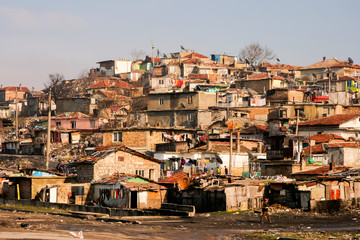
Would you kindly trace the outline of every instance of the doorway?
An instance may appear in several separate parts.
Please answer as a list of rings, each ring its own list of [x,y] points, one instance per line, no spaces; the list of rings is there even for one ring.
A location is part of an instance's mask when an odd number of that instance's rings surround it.
[[[135,191],[131,191],[131,204],[130,208],[137,208],[137,192]]]

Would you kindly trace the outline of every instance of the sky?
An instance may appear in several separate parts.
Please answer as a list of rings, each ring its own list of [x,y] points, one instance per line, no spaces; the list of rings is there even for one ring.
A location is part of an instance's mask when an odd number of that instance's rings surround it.
[[[242,48],[249,44],[256,42],[273,50],[282,63],[301,66],[305,66],[321,61],[323,57],[345,60],[351,57],[356,64],[360,64],[360,33],[359,29],[360,17],[360,1],[356,0],[306,0],[300,1],[278,0],[191,0],[174,1],[170,0],[139,0],[135,1],[107,0],[102,1],[84,0],[63,0],[59,1],[39,0],[0,0],[0,84],[4,86],[16,86],[20,84],[34,90],[42,90],[49,79],[48,74],[58,73],[63,74],[66,79],[75,79],[92,69],[99,66],[96,62],[113,59],[130,58],[132,50],[142,50],[151,55],[151,41],[161,53],[180,52],[180,45],[209,57],[212,52],[237,56]]]

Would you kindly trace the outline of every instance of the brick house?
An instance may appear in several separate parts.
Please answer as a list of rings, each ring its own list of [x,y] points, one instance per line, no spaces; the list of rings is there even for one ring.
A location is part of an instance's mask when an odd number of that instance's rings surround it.
[[[235,84],[237,88],[249,88],[255,91],[260,93],[264,93],[269,90],[276,88],[285,88],[289,85],[288,84],[284,77],[273,75],[271,75],[267,73],[263,74],[264,73],[254,73],[256,74],[249,75],[244,79],[237,80],[236,79]]]
[[[111,175],[115,172],[130,174],[134,174],[157,181],[161,175],[160,167],[163,161],[141,153],[124,146],[110,148],[109,146],[97,151],[92,154],[81,159],[77,166],[77,177],[79,182],[88,182],[102,178]]]
[[[114,145],[124,145],[138,151],[142,152],[151,151],[155,151],[157,143],[165,143],[169,141],[163,136],[169,135],[176,136],[187,135],[188,138],[193,138],[196,134],[197,131],[194,129],[170,128],[139,127],[135,128],[127,128],[109,129],[103,130],[102,136],[103,138],[103,146]]]
[[[158,126],[173,127],[180,126],[190,128],[200,128],[207,125],[207,126],[211,124],[211,113],[208,108],[211,106],[216,106],[216,93],[210,92],[174,92],[172,93],[151,93],[148,97],[147,113],[148,119],[148,124],[151,126]]]

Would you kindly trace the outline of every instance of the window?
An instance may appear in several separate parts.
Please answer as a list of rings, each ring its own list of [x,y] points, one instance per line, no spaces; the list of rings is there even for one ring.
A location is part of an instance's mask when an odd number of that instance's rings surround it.
[[[191,104],[193,103],[193,96],[188,96],[188,103]]]
[[[90,120],[90,126],[91,128],[95,128],[95,120]]]
[[[61,126],[61,122],[56,122],[56,126],[59,127]]]
[[[164,80],[162,79],[159,80],[159,85],[163,85],[164,84]]]
[[[72,129],[76,129],[76,121],[71,121],[71,123]]]
[[[351,87],[351,82],[353,81],[349,80],[351,81],[347,81],[347,87]]]
[[[122,142],[122,132],[113,132],[113,142]]]
[[[187,113],[187,119],[189,122],[193,122],[194,120],[194,114],[193,113],[189,113],[188,115]]]
[[[159,105],[164,105],[164,99],[165,98],[161,97],[159,99]]]
[[[118,161],[124,161],[124,156],[118,156]]]
[[[144,170],[136,170],[135,173],[137,175],[144,177]]]

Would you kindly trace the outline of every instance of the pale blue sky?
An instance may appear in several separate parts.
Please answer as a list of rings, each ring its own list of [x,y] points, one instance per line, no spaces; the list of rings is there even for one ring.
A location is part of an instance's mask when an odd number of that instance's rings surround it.
[[[309,0],[305,1],[277,0],[246,1],[236,0],[231,1],[191,0],[174,1],[146,0],[131,1],[109,0],[100,1],[86,0],[63,0],[59,1],[39,0],[14,0],[10,1],[0,0],[0,83],[5,86],[22,84],[30,89],[40,90],[48,79],[48,73],[63,73],[67,79],[77,78],[84,71],[97,66],[96,62],[109,59],[130,58],[130,54],[133,49],[143,50],[151,54],[151,39],[162,53],[176,52],[180,50],[180,45],[208,56],[212,53],[225,53],[231,55],[238,55],[240,49],[251,42],[257,42],[272,48],[282,63],[305,66],[312,64],[321,60],[323,56],[345,60],[350,56],[356,63],[360,64],[360,28],[360,1],[356,0]]]

